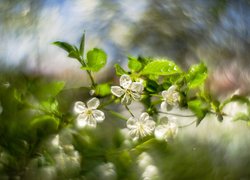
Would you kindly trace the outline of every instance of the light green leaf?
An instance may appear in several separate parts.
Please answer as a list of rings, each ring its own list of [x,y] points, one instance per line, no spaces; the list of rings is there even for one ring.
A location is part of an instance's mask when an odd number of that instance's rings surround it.
[[[187,82],[189,83],[187,83],[189,88],[194,88],[199,86],[203,84],[204,84],[205,81],[207,77],[207,68],[204,63],[199,63],[201,64],[191,66],[186,76]]]
[[[118,64],[116,64],[114,65],[116,72],[116,74],[122,76],[120,75],[127,74],[127,72]]]
[[[135,58],[131,57],[128,57],[129,61],[128,59],[128,66],[131,71],[135,71],[136,72],[140,71],[142,67],[142,63]]]
[[[98,84],[95,89],[95,93],[98,97],[99,96],[103,97],[111,94],[110,85],[107,83],[103,83],[105,84]]]
[[[181,69],[173,62],[168,60],[156,60],[147,64],[142,71],[142,74],[147,75],[145,74],[158,75],[172,75],[177,73],[181,73]]]
[[[93,48],[95,49],[88,51],[87,56],[86,64],[87,64],[89,70],[94,71],[95,71],[95,72],[100,70],[101,68],[105,66],[107,60],[107,56],[105,52],[102,50],[97,48]]]

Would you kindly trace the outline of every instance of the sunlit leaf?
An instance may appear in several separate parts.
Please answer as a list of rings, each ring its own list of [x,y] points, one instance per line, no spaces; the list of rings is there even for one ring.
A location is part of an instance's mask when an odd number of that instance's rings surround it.
[[[199,63],[201,64],[191,66],[186,76],[187,82],[189,83],[187,83],[189,88],[194,88],[199,86],[203,84],[207,77],[207,68],[204,63]]]
[[[174,62],[167,60],[156,60],[147,64],[142,71],[142,74],[147,75],[145,74],[160,75],[170,75],[178,73],[182,72],[181,71],[181,70]]]
[[[111,94],[110,85],[107,83],[103,83],[105,84],[98,84],[95,89],[95,95],[103,97]]]
[[[129,59],[128,62],[128,66],[131,71],[136,71],[134,72],[140,71],[142,67],[142,63],[135,58],[131,57],[127,58]]]
[[[98,71],[106,65],[107,59],[107,54],[102,50],[97,48],[93,48],[95,49],[88,51],[87,55],[87,59],[86,64],[87,62],[87,68],[92,71]]]

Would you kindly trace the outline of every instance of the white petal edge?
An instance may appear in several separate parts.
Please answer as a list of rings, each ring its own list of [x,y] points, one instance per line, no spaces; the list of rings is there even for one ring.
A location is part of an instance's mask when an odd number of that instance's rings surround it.
[[[112,86],[111,89],[111,93],[118,97],[121,97],[125,92],[126,91],[119,86]]]
[[[132,81],[129,75],[123,74],[120,78],[120,83],[121,87],[124,87],[122,88],[127,89],[131,86],[132,82]]]
[[[83,113],[86,109],[86,107],[84,103],[80,101],[76,101],[78,102],[75,102],[74,108],[74,112],[79,113],[77,114]]]
[[[87,103],[87,107],[91,109],[96,109],[100,104],[100,103],[99,99],[94,97],[95,98],[90,99]]]
[[[93,115],[94,119],[98,122],[102,122],[105,118],[105,115],[102,111],[98,110],[93,110]]]

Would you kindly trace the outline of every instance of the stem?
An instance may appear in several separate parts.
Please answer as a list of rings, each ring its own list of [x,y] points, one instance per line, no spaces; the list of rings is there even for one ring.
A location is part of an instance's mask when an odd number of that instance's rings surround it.
[[[159,113],[166,114],[175,116],[184,117],[195,117],[195,115],[185,115],[173,113],[166,112],[160,111],[157,112]]]
[[[178,126],[178,128],[184,128],[189,126],[195,123],[197,121],[195,120],[190,123],[182,126]]]
[[[127,118],[126,118],[119,113],[116,112],[110,109],[104,108],[102,109],[117,117],[123,120],[127,121]]]
[[[133,113],[131,111],[126,104],[125,107],[132,117],[134,117]]]
[[[91,73],[91,71],[87,70],[86,71],[91,81],[92,87],[95,87],[96,85],[96,84],[93,77]],[[81,63],[81,64],[83,67],[87,67],[87,66],[83,58],[81,58],[77,60]]]

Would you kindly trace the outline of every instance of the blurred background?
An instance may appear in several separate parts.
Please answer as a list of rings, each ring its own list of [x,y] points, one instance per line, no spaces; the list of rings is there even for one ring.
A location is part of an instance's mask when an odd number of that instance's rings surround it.
[[[250,81],[249,63],[250,59],[250,0],[166,0],[140,1],[128,0],[122,1],[114,0],[5,0],[0,0],[0,72],[19,72],[34,76],[40,76],[66,81],[67,87],[79,87],[88,83],[88,79],[80,69],[80,64],[66,56],[65,52],[51,44],[55,41],[63,41],[78,44],[84,31],[86,32],[86,50],[96,47],[104,49],[108,55],[108,66],[95,76],[100,81],[110,79],[113,75],[112,64],[117,63],[126,66],[128,55],[138,56],[167,57],[173,60],[185,69],[190,65],[203,60],[209,66],[209,86],[214,93],[219,95],[231,93],[238,89],[241,93],[248,94]],[[197,127],[193,125],[180,130],[176,142],[167,147],[158,144],[155,149],[147,153],[144,158],[151,156],[147,162],[140,166],[139,162],[143,157],[137,159],[142,176],[149,177],[151,172],[158,177],[173,179],[231,179],[250,179],[248,168],[250,164],[250,134],[249,127],[243,122],[232,122],[229,116],[221,124],[213,117],[208,117]],[[107,176],[106,179],[115,179],[117,175],[112,164],[107,163],[94,171],[99,172],[108,167],[114,176]],[[190,123],[190,119],[169,117],[181,124]],[[237,105],[226,109],[231,113],[244,109]],[[89,179],[98,179],[92,171]],[[42,174],[50,173],[54,177],[49,171],[43,169]],[[35,176],[31,170],[29,177]],[[150,174],[145,175],[144,170]]]
[[[124,1],[112,0],[59,0],[0,0],[0,19],[1,23],[0,30],[0,60],[2,68],[18,68],[32,73],[47,74],[70,80],[79,78],[78,64],[65,56],[64,52],[50,44],[55,41],[65,41],[77,44],[84,31],[86,32],[86,48],[90,49],[96,46],[103,49],[108,53],[110,65],[116,62],[125,65],[127,55],[138,55],[158,57],[167,57],[173,59],[185,68],[191,64],[203,59],[209,66],[212,73],[216,75],[211,78],[215,85],[211,85],[215,91],[232,91],[239,87],[245,92],[250,81],[248,69],[250,38],[250,7],[249,0],[241,0],[237,1],[231,0],[174,0],[136,1],[128,0]],[[222,80],[217,79],[219,73]]]

